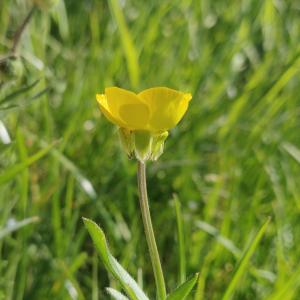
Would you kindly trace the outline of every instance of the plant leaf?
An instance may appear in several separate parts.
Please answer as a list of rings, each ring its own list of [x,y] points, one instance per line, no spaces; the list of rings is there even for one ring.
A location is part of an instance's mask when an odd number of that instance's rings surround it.
[[[223,300],[228,300],[235,288],[237,283],[246,267],[249,260],[256,247],[258,244],[266,229],[271,220],[271,216],[270,218],[269,216],[267,220],[260,230],[254,239],[250,246],[241,259],[237,269],[225,293],[222,299]]]
[[[129,299],[122,294],[116,290],[111,288],[106,288],[106,291],[116,300],[127,300]]]
[[[61,139],[57,141],[56,141],[46,148],[42,150],[30,157],[26,160],[7,171],[0,177],[0,186],[6,182],[10,180],[17,174],[30,165],[39,159],[47,153],[54,147],[57,146]]]
[[[197,281],[198,277],[199,274],[197,272],[193,277],[181,285],[166,298],[166,300],[181,300],[185,298],[189,293],[194,286]]]
[[[113,275],[118,281],[122,287],[128,294],[132,299],[137,300],[149,300],[148,298],[141,289],[138,285],[133,279],[123,268],[116,260],[109,251],[107,242],[105,236],[103,232],[96,223],[88,219],[83,218],[84,223],[90,234],[92,238],[100,256],[103,262]]]

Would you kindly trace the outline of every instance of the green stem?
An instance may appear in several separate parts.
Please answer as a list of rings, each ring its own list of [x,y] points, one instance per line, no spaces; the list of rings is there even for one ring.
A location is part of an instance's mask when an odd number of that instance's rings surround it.
[[[166,292],[164,279],[160,261],[153,230],[149,208],[147,193],[146,180],[146,167],[144,163],[138,161],[138,183],[139,189],[140,203],[143,221],[149,250],[152,264],[156,283],[158,300],[164,300],[166,297]]]

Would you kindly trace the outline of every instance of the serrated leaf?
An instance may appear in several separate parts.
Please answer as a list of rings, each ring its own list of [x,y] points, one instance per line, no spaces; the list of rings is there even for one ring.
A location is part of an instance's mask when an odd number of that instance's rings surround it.
[[[0,178],[0,186],[6,182],[10,180],[17,174],[30,165],[39,159],[47,153],[54,147],[58,145],[58,143],[62,140],[58,140],[46,148],[33,155],[21,163],[13,167],[9,170],[4,173]]]
[[[199,274],[197,272],[193,277],[181,285],[169,295],[166,299],[167,300],[183,300],[189,293],[194,286],[197,281],[198,277]]]
[[[118,281],[122,287],[132,299],[137,300],[149,300],[147,296],[144,293],[139,286],[135,281],[123,268],[116,260],[112,255],[109,250],[105,235],[98,225],[94,222],[88,219],[83,218],[84,223],[90,234],[92,238],[100,256],[102,260],[106,266],[112,274]]]
[[[116,300],[127,300],[129,299],[122,294],[116,290],[111,288],[106,288],[106,291]]]

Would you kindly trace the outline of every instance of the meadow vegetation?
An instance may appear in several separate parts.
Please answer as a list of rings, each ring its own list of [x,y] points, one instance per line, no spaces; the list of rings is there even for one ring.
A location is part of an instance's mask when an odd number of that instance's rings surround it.
[[[119,142],[117,130],[101,113],[94,95],[104,93],[105,87],[116,86],[136,92],[153,87],[164,86],[194,95],[187,112],[179,124],[170,130],[163,155],[155,162],[147,162],[148,192],[153,223],[168,292],[174,291],[179,281],[179,242],[173,193],[177,193],[181,206],[187,276],[199,272],[199,281],[187,299],[221,300],[235,273],[239,261],[269,216],[272,220],[238,280],[231,300],[299,300],[300,256],[300,98],[299,72],[300,62],[300,4],[296,1],[269,0],[193,1],[84,0],[80,1],[61,0],[53,10],[35,11],[26,29],[18,51],[25,68],[21,79],[0,83],[0,298],[9,300],[64,299],[110,299],[104,289],[108,286],[120,290],[118,283],[104,267],[81,218],[93,219],[106,233],[111,251],[121,264],[143,287],[150,299],[155,299],[155,284],[139,207],[136,159],[128,160]],[[32,7],[26,0],[1,0],[0,5],[0,56],[7,57],[13,44],[13,37]]]

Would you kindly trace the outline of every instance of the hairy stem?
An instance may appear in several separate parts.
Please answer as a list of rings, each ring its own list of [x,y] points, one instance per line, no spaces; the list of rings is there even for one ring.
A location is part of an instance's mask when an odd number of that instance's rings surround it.
[[[152,264],[156,283],[158,300],[164,300],[166,297],[166,292],[164,279],[157,247],[153,230],[149,208],[147,193],[146,180],[146,167],[144,163],[138,161],[138,183],[139,189],[140,203],[143,221],[149,250]]]

